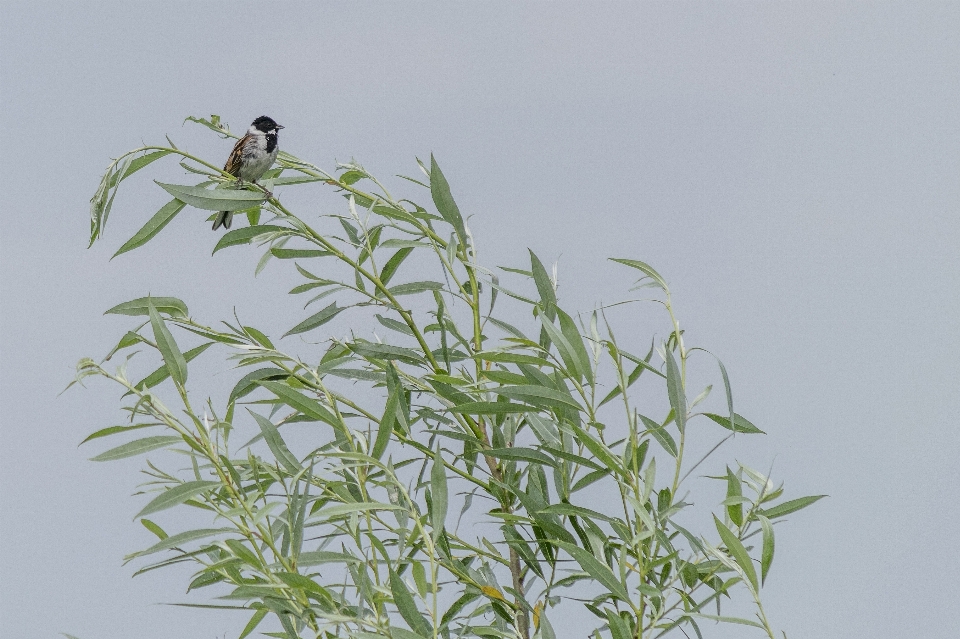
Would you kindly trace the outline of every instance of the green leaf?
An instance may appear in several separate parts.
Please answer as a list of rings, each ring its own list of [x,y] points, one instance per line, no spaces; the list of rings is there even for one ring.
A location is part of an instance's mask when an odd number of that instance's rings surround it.
[[[665,347],[664,350],[667,373],[667,387],[669,400],[674,412],[674,418],[680,432],[683,433],[685,429],[687,417],[687,405],[686,398],[683,386],[682,375],[671,350]]]
[[[303,469],[297,459],[291,452],[283,440],[276,426],[268,419],[254,412],[247,409],[250,414],[254,417],[258,424],[265,441],[276,459],[286,470],[292,474],[298,473]]]
[[[169,536],[161,527],[150,520],[143,518],[140,521],[143,526],[155,534],[161,540],[168,538]]]
[[[182,386],[186,383],[187,375],[187,362],[152,302],[148,297],[148,310],[155,340],[170,374],[175,381]]]
[[[185,319],[189,316],[187,306],[179,299],[171,297],[143,297],[119,304],[104,312],[104,314],[119,314],[133,316],[148,316],[151,302],[159,313],[163,313],[173,318],[181,318]]]
[[[404,510],[404,507],[387,503],[373,502],[358,502],[342,504],[327,507],[314,514],[314,518],[321,520],[327,520],[346,516],[354,513],[383,510],[387,511]]]
[[[239,380],[231,392],[229,398],[229,402],[233,402],[238,399],[248,394],[258,387],[257,380],[265,379],[270,380],[284,379],[289,376],[289,373],[279,368],[263,368],[252,371]]]
[[[135,440],[108,450],[92,458],[91,461],[111,461],[137,455],[161,448],[164,448],[174,443],[183,441],[180,436],[154,436]]]
[[[653,280],[659,288],[666,292],[669,292],[666,282],[657,271],[647,264],[641,261],[619,258],[611,258],[612,261],[640,270],[645,276]]]
[[[152,546],[144,550],[132,554],[127,558],[140,557],[180,546],[188,542],[209,537],[220,534],[227,533],[236,533],[236,528],[219,528],[217,529],[200,529],[182,532],[164,538]],[[141,519],[141,522],[150,521]]]
[[[464,223],[460,212],[454,200],[448,183],[432,153],[431,156],[430,185],[432,198],[437,209],[443,219],[453,227],[459,238],[460,244],[465,246],[467,237]]]
[[[742,497],[742,487],[739,479],[727,466],[727,489],[726,498],[731,501],[727,507],[727,513],[731,521],[739,527],[743,522],[743,506],[741,502],[732,503],[738,498]]]
[[[703,413],[704,415],[724,428],[738,432],[757,434],[764,434],[766,433],[755,426],[745,418],[734,412],[734,425],[731,429],[730,418],[727,414],[723,416],[711,413]]]
[[[133,385],[134,387],[142,389],[151,388],[165,381],[170,375],[169,370],[166,366],[162,366],[154,371],[149,375]],[[184,358],[186,362],[190,362],[211,346],[215,342],[207,342],[184,353]]]
[[[531,272],[540,296],[541,304],[548,319],[552,321],[557,302],[556,295],[552,281],[542,263],[532,250],[528,250],[531,260]]]
[[[134,518],[138,518],[179,505],[186,501],[211,489],[220,485],[220,483],[215,481],[190,481],[166,490],[149,502]]]
[[[160,426],[163,424],[157,423],[143,423],[145,424],[124,425],[110,426],[99,430],[86,437],[79,445],[82,445],[92,440],[116,434],[124,433],[145,428]]]
[[[179,200],[175,199],[166,204],[156,213],[149,220],[133,237],[120,247],[120,249],[112,256],[114,257],[139,247],[147,243],[154,237],[185,207],[185,203]]]
[[[578,381],[583,377],[585,372],[580,368],[580,364],[574,352],[574,349],[560,330],[545,316],[541,316],[541,323],[543,331],[549,339],[556,347],[567,369]],[[550,343],[545,343],[548,347]]]
[[[761,566],[761,584],[764,584],[773,561],[775,546],[774,530],[771,522],[767,517],[758,514],[757,518],[761,523],[763,543],[762,545]]]
[[[290,249],[274,247],[269,250],[273,256],[279,259],[304,259],[325,257],[333,255],[331,252],[323,250],[301,249]]]
[[[455,413],[482,415],[492,415],[527,412],[536,412],[538,409],[534,406],[504,402],[470,402],[458,405],[449,408],[448,410]]]
[[[350,350],[367,359],[378,359],[388,361],[393,360],[397,360],[413,364],[417,364],[421,365],[425,363],[423,359],[417,352],[412,349],[365,341],[358,340],[348,344]]]
[[[571,353],[577,364],[577,368],[590,383],[593,384],[593,373],[590,357],[583,342],[583,339],[575,323],[571,317],[561,309],[557,308],[557,314],[559,319],[561,330],[565,338],[571,349]]]
[[[306,332],[323,325],[331,320],[342,311],[347,309],[338,307],[336,301],[320,311],[312,315],[295,326],[285,333],[282,337]]]
[[[434,456],[433,465],[431,469],[431,489],[432,501],[430,515],[432,529],[432,536],[435,542],[443,532],[448,508],[448,500],[446,472],[441,453],[439,441]]]
[[[733,558],[743,571],[753,588],[754,593],[759,590],[759,585],[755,568],[751,559],[746,549],[734,533],[722,522],[714,515],[715,525],[722,540],[728,551]]]
[[[432,628],[428,621],[419,611],[411,594],[400,577],[394,570],[390,570],[390,587],[394,602],[401,616],[411,629],[424,637],[433,636]]]
[[[208,189],[196,186],[174,185],[157,182],[157,184],[171,195],[181,201],[196,208],[218,212],[223,211],[235,211],[249,209],[265,201],[264,193],[234,189]]]
[[[400,394],[402,390],[395,367],[392,362],[388,364],[387,377],[393,377],[392,383],[388,383],[388,396],[383,415],[379,423],[377,435],[372,450],[372,456],[379,460],[387,448],[397,422],[397,413],[401,404]]]
[[[380,276],[381,283],[387,285],[399,267],[409,254],[412,252],[413,248],[409,247],[405,247],[397,251],[387,262],[381,271]],[[384,243],[384,247],[388,244],[389,240]]]
[[[486,456],[501,459],[522,461],[549,466],[554,468],[559,465],[555,460],[546,454],[531,448],[519,447],[512,447],[508,448],[494,448],[482,450],[482,453]]]
[[[312,418],[335,426],[339,426],[339,421],[332,412],[317,401],[302,394],[284,383],[262,380],[257,380],[257,383],[276,395],[281,401],[307,416]]]
[[[825,495],[818,495],[816,496],[810,496],[794,499],[763,510],[761,514],[770,519],[778,518],[800,510],[827,496]]]
[[[238,638],[239,639],[244,639],[252,633],[263,619],[268,615],[270,609],[264,608],[259,608],[254,614],[244,628]]]
[[[569,516],[576,516],[588,519],[595,519],[605,521],[614,521],[613,519],[603,514],[593,510],[578,506],[566,503],[558,503],[546,507],[540,510],[540,514],[555,514]]]
[[[218,242],[213,251],[214,254],[222,249],[233,246],[249,244],[257,237],[269,234],[283,234],[288,235],[293,233],[292,228],[274,225],[256,225],[235,229],[224,234]]]
[[[629,603],[631,599],[625,587],[608,566],[597,559],[589,551],[570,543],[557,540],[550,541],[570,554],[585,571],[612,594],[623,601]]]
[[[313,593],[329,601],[333,599],[328,590],[308,577],[299,574],[280,571],[275,574],[287,585],[293,588],[301,589],[309,593]]]
[[[443,289],[443,284],[431,281],[418,281],[394,286],[389,289],[390,293],[395,296],[409,295],[423,292]]]
[[[583,407],[570,395],[557,390],[541,386],[531,385],[520,385],[518,386],[505,386],[490,388],[491,392],[507,397],[533,403],[541,403],[558,408],[573,408],[583,413]]]

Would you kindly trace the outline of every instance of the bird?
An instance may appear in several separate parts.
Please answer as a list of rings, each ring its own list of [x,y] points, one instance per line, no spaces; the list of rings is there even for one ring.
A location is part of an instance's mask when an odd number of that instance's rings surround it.
[[[244,136],[237,141],[224,167],[224,171],[238,179],[238,186],[242,186],[244,181],[249,181],[260,186],[258,181],[275,162],[278,152],[278,133],[283,127],[267,116],[260,116],[254,120]],[[214,231],[222,226],[228,230],[232,224],[233,211],[222,211],[217,214],[212,227]],[[267,192],[268,197],[273,195]]]

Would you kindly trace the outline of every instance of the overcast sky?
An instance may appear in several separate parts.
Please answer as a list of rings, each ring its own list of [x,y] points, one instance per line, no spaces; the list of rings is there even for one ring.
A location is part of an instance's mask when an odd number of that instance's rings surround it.
[[[195,212],[183,214],[144,250],[107,260],[166,199],[148,178],[182,176],[172,161],[122,191],[103,241],[87,251],[88,202],[110,157],[165,135],[219,163],[230,146],[183,118],[220,113],[237,131],[263,113],[285,125],[280,146],[325,167],[354,156],[382,177],[416,172],[414,157],[435,152],[474,231],[485,264],[524,266],[527,246],[558,267],[564,305],[581,311],[622,296],[627,283],[605,257],[632,257],[652,263],[670,282],[687,340],[721,356],[732,378],[738,410],[769,435],[741,440],[727,453],[785,480],[789,496],[826,493],[831,496],[777,528],[777,557],[765,593],[767,615],[792,638],[956,637],[960,469],[960,257],[960,3],[944,3],[362,3],[1,3],[0,8],[0,172],[3,176],[0,404],[0,626],[5,637],[50,637],[64,631],[85,639],[209,639],[237,636],[247,617],[154,604],[183,601],[188,572],[159,571],[134,579],[121,557],[150,543],[151,535],[132,519],[144,500],[134,496],[142,459],[104,466],[86,460],[101,449],[76,446],[85,435],[117,420],[117,392],[102,382],[58,396],[81,356],[103,356],[132,322],[101,312],[119,302],[148,293],[179,296],[205,321],[229,317],[233,305],[250,322],[279,334],[301,317],[300,305],[283,294],[296,280],[288,269],[270,269],[254,281],[255,252],[240,250],[209,256],[216,237]],[[750,629],[706,626],[709,638],[752,637]]]

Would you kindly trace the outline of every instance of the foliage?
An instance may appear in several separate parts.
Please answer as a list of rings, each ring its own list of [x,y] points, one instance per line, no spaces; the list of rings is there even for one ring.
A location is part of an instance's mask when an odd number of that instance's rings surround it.
[[[680,628],[700,635],[699,621],[716,620],[751,625],[774,637],[758,596],[774,557],[774,522],[818,500],[815,496],[780,502],[784,491],[763,474],[736,463],[719,473],[727,492],[713,519],[716,530],[690,531],[679,523],[691,505],[685,480],[704,460],[687,460],[688,436],[696,419],[698,436],[756,434],[762,431],[735,412],[726,372],[719,366],[727,400],[724,414],[695,412],[711,389],[690,400],[686,372],[696,349],[686,347],[664,278],[643,261],[616,259],[653,290],[669,321],[669,337],[642,355],[627,351],[618,341],[603,309],[582,321],[558,302],[555,280],[532,252],[529,268],[504,270],[533,284],[527,294],[505,288],[496,273],[480,265],[470,231],[435,160],[420,165],[434,210],[395,198],[358,163],[340,165],[336,177],[285,152],[259,187],[235,188],[230,175],[171,144],[134,150],[111,164],[92,202],[91,244],[101,235],[121,181],[169,154],[203,180],[198,186],[159,184],[173,196],[117,254],[148,243],[184,208],[245,211],[250,224],[221,236],[213,251],[250,243],[266,248],[257,272],[271,259],[292,260],[302,280],[290,293],[311,296],[306,307],[331,299],[284,334],[319,336],[324,325],[343,312],[355,314],[355,327],[373,321],[390,339],[332,338],[304,359],[286,352],[257,328],[230,321],[218,329],[192,318],[185,303],[173,297],[141,297],[108,310],[142,319],[107,357],[136,347],[157,354],[161,366],[139,381],[87,358],[78,364],[78,377],[104,376],[125,388],[127,424],[101,429],[84,441],[129,435],[129,441],[93,457],[100,462],[144,454],[189,462],[186,471],[172,471],[147,461],[153,497],[136,516],[158,541],[127,558],[149,561],[139,572],[186,562],[197,566],[189,591],[213,587],[225,605],[252,613],[241,637],[249,636],[268,615],[279,620],[272,637],[434,638],[439,637],[557,637],[551,624],[562,606],[596,615],[594,636],[618,639],[658,637]],[[190,363],[215,345],[243,372],[226,401],[198,403],[188,390]],[[345,210],[317,230],[287,209],[270,190],[317,182],[345,195]],[[164,510],[186,507],[207,513],[212,526],[169,533],[152,519]],[[520,329],[496,316],[505,297],[533,312],[533,328]],[[739,592],[755,603],[755,618],[722,617],[721,600]],[[309,424],[309,449],[289,444],[292,424]],[[415,252],[432,265],[430,276],[409,266]],[[215,119],[190,118],[228,137],[230,131]],[[650,388],[642,407],[634,395],[641,377]],[[665,415],[653,416],[652,392],[661,393]],[[179,344],[198,335],[202,343],[184,352]]]

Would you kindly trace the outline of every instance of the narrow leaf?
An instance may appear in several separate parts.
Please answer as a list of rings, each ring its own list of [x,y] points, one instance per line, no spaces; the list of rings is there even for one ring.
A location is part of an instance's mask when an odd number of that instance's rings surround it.
[[[674,417],[681,434],[685,429],[687,417],[687,405],[681,373],[672,352],[668,347],[664,349],[667,374],[667,387],[669,400],[674,412]]]
[[[303,469],[297,459],[291,452],[283,440],[276,426],[268,419],[248,409],[248,412],[254,417],[258,424],[265,441],[276,459],[286,470],[292,474],[298,473]]]
[[[755,567],[746,549],[742,543],[732,531],[714,515],[715,525],[721,538],[729,553],[740,567],[743,571],[753,588],[754,593],[760,590]]]
[[[150,218],[144,226],[113,255],[114,257],[139,247],[147,243],[154,237],[185,207],[185,203],[179,200],[175,199],[169,202]]]
[[[184,441],[180,436],[153,436],[132,441],[104,452],[92,458],[91,461],[111,461],[137,455],[161,448],[167,447],[171,444]]]
[[[307,318],[285,333],[282,337],[306,332],[323,325],[328,322],[345,309],[337,306],[336,301],[322,310]]]
[[[166,490],[149,502],[134,518],[138,518],[176,506],[200,494],[220,485],[220,483],[215,481],[190,481]]]
[[[570,554],[585,571],[612,594],[623,601],[629,603],[631,599],[625,587],[608,566],[594,557],[592,553],[571,543],[555,540],[550,541]]]
[[[763,515],[770,519],[773,519],[787,515],[800,510],[827,496],[825,495],[802,497],[782,503],[762,511]]]
[[[155,340],[172,378],[181,386],[185,384],[187,377],[187,362],[152,302],[148,300],[148,310]]]
[[[453,227],[457,234],[461,245],[466,245],[466,230],[461,214],[454,200],[448,183],[433,155],[431,153],[430,185],[432,197],[435,205],[442,218]]]
[[[118,314],[134,316],[148,316],[151,302],[159,313],[165,314],[173,318],[185,318],[189,317],[187,306],[179,299],[171,297],[143,297],[119,304],[104,312],[104,314]]]
[[[773,561],[775,546],[774,530],[772,524],[768,518],[762,515],[756,515],[761,524],[763,539],[761,561],[761,584],[764,584]]]
[[[413,598],[402,579],[395,571],[390,570],[390,587],[394,602],[401,616],[411,629],[424,637],[433,636],[432,627],[423,615],[419,611]]]
[[[265,200],[265,194],[258,192],[234,189],[208,189],[196,186],[174,185],[157,182],[157,184],[171,195],[179,200],[196,208],[213,211],[234,211],[252,208]]]
[[[287,234],[292,234],[292,228],[275,225],[255,225],[232,230],[223,235],[218,242],[213,250],[214,254],[220,250],[228,247],[248,244],[252,242],[255,238],[269,234],[274,234],[278,235]]]
[[[436,542],[444,528],[448,506],[448,494],[446,472],[441,453],[439,442],[434,455],[433,465],[431,471],[431,485],[432,505],[430,513],[431,523],[433,529],[432,536]]]

